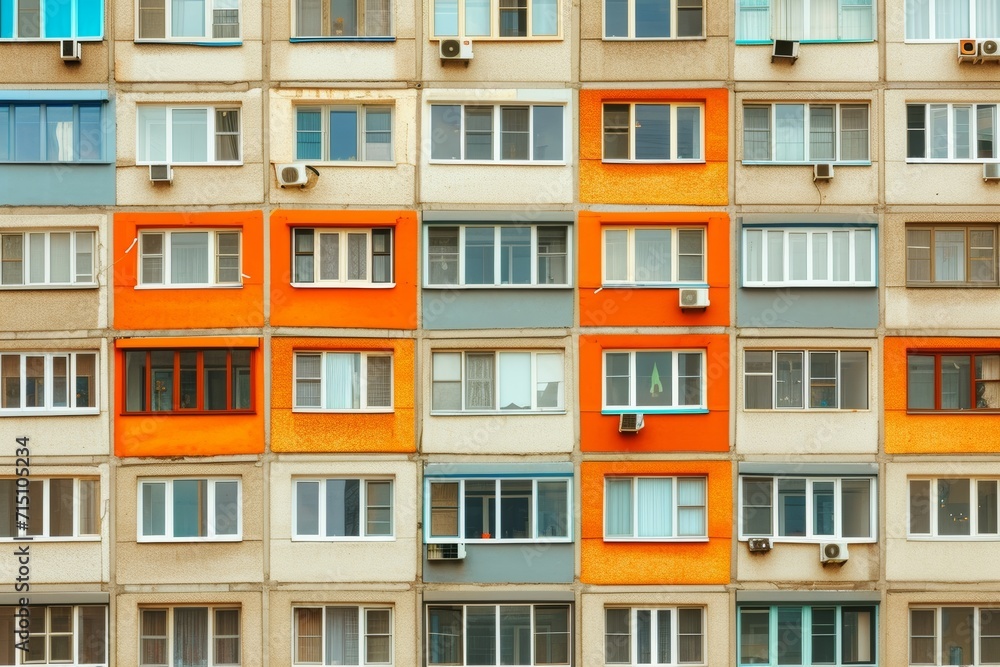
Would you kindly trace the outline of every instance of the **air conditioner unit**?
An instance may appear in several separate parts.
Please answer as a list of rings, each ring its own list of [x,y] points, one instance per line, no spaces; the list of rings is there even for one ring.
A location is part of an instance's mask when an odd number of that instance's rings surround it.
[[[824,564],[841,564],[847,561],[849,556],[848,551],[848,546],[846,543],[834,542],[820,544],[820,562]]]
[[[453,39],[442,39],[439,44],[439,52],[441,60],[469,60],[473,59],[473,48],[472,41],[467,39]]]
[[[834,177],[834,168],[833,164],[827,163],[818,163],[814,165],[814,172],[813,179],[814,181],[821,180],[832,180]]]
[[[983,166],[983,181],[996,181],[1000,180],[1000,163],[996,162],[986,162]]]
[[[978,58],[979,46],[976,39],[960,39],[958,46],[958,61],[962,62],[966,61],[973,62]]]
[[[626,414],[621,414],[620,416],[618,429],[620,433],[636,433],[644,427],[644,421],[643,414],[639,413],[630,413]]]
[[[63,61],[81,61],[81,43],[76,40],[68,39],[70,40],[60,40],[60,56]]]
[[[978,51],[978,56],[980,61],[1000,61],[1000,41],[993,39],[979,40]]]
[[[798,57],[799,42],[791,40],[774,40],[773,45],[771,61],[773,64],[777,60],[786,61],[793,64]]]
[[[466,547],[464,543],[446,543],[442,544],[427,544],[427,561],[463,560],[466,556]]]
[[[171,165],[166,164],[149,165],[149,177],[151,182],[157,183],[161,182],[172,183],[173,174]]]
[[[748,548],[751,553],[767,553],[773,548],[769,538],[749,538],[747,542]]]
[[[705,308],[710,305],[709,298],[709,292],[708,288],[683,288],[679,290],[679,305],[682,309],[695,308]]]
[[[286,163],[282,164],[275,164],[275,169],[279,186],[283,188],[285,187],[294,186],[304,187],[308,181],[308,166],[304,164],[294,163]]]

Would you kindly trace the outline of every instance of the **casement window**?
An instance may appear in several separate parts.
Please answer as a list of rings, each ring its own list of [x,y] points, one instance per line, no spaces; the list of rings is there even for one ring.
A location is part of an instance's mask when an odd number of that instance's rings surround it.
[[[137,0],[137,41],[214,42],[238,42],[240,38],[240,0]]]
[[[293,665],[393,665],[393,626],[392,609],[388,607],[364,606],[332,606],[297,606],[293,608],[294,620],[294,630]]]
[[[564,119],[565,107],[560,105],[499,104],[432,104],[430,116],[431,140],[431,160],[479,162],[564,162]]]
[[[80,163],[105,161],[105,105],[100,103],[49,102],[45,103],[18,102],[14,103],[0,102],[0,162],[33,163],[39,162],[56,163]]]
[[[700,607],[607,607],[605,611],[605,665],[645,665],[664,666],[705,664],[706,629],[704,608]]]
[[[81,286],[96,287],[95,270],[95,231],[29,231],[25,232],[0,232],[0,287],[33,287],[56,286],[60,287]]]
[[[932,607],[914,606],[909,608],[909,665],[989,665],[1000,664],[1000,607],[979,607],[971,605],[963,606]]]
[[[426,624],[427,665],[472,666],[497,666],[515,663],[531,667],[542,665],[570,665],[572,648],[570,604],[526,604],[512,603],[497,605],[428,605]]]
[[[868,409],[868,385],[869,367],[867,350],[748,350],[744,351],[745,410],[822,409],[863,410]]]
[[[392,37],[392,27],[393,3],[389,0],[293,0],[294,21],[294,38],[312,38],[335,39],[339,38]]]
[[[643,40],[701,38],[704,33],[704,0],[614,0],[604,0],[604,39],[628,39]]]
[[[806,42],[872,42],[876,35],[875,0],[737,0],[736,43],[768,43],[776,39]]]
[[[383,285],[390,286],[394,281],[393,262],[393,230],[389,228],[351,228],[347,229],[325,228],[308,229],[298,228],[292,230],[292,243],[293,285],[312,285],[326,287],[357,287]]]
[[[743,163],[870,163],[869,108],[868,104],[825,104],[778,103],[761,105],[756,104],[743,106]]]
[[[211,478],[189,479],[152,478],[140,480],[138,486],[138,542],[200,541],[240,541],[242,532],[241,509],[241,481],[237,478]]]
[[[993,225],[947,225],[939,226],[927,225],[907,225],[906,230],[906,277],[908,286],[997,286],[997,227]]]
[[[392,107],[385,105],[367,105],[363,106],[336,105],[323,107],[296,107],[296,160],[333,161],[393,162],[394,158],[392,139]]]
[[[740,539],[751,537],[770,537],[783,542],[818,542],[840,540],[859,542],[870,542],[876,539],[877,513],[876,508],[877,494],[872,477],[772,477],[744,475],[740,477]]]
[[[426,287],[506,287],[545,286],[568,287],[570,279],[569,229],[566,225],[508,226],[478,225],[446,226],[433,225],[426,228]]]
[[[48,606],[32,605],[28,607],[27,627],[20,625],[19,606],[0,606],[0,665],[73,665],[95,667],[108,664],[107,605],[52,605]],[[21,643],[27,647],[22,651],[16,647]],[[27,636],[17,634],[26,630]]]
[[[17,478],[0,478],[0,538],[15,538],[50,539],[54,540],[97,539],[100,534],[100,483],[98,478],[37,478],[31,477],[18,495]],[[23,504],[26,493],[29,505]]]
[[[478,477],[463,479],[429,477],[428,482],[428,494],[425,509],[426,543],[445,543],[459,541],[567,542],[570,538],[572,496],[569,479],[549,477],[502,477],[498,478]]]
[[[564,410],[565,393],[564,378],[564,355],[562,351],[488,350],[470,350],[466,351],[433,352],[432,357],[432,387],[431,408],[432,412],[490,412],[519,413],[557,411]]]
[[[907,409],[915,411],[1000,411],[1000,355],[996,351],[968,352],[929,352],[909,352],[907,356]]]
[[[241,267],[241,232],[237,230],[208,231],[189,228],[182,230],[145,231],[139,233],[139,257],[138,286],[151,286],[174,287],[240,285],[242,280]]]
[[[176,606],[164,608],[140,608],[139,613],[139,665],[146,667],[212,667],[224,665],[239,665],[241,661],[241,616],[239,608],[221,607]]]
[[[907,41],[920,40],[953,41],[968,38],[1000,38],[1000,8],[991,0],[967,0],[963,2],[953,2],[949,0],[905,0],[905,37]]]
[[[125,350],[125,412],[132,413],[154,412],[191,413],[250,412],[254,409],[252,371],[253,352],[248,349],[178,349],[156,349],[152,350]]]
[[[676,162],[687,161],[704,162],[703,127],[704,106],[700,104],[604,103],[603,108],[603,160],[607,162]]]
[[[998,478],[969,478],[910,478],[909,483],[909,528],[908,533],[909,537],[952,538],[982,538],[992,540],[1000,538],[998,527]]]
[[[613,411],[619,408],[649,412],[666,411],[673,409],[704,409],[706,405],[705,366],[705,352],[701,350],[643,350],[639,351],[608,351],[604,353],[604,409]]]
[[[194,165],[201,164],[241,164],[241,152],[240,110],[236,108],[208,107],[173,107],[141,105],[137,107],[138,140],[137,145],[137,165],[154,164]]]
[[[670,228],[656,227],[612,228],[603,229],[604,256],[603,285],[625,284],[630,285],[667,285],[675,283],[704,283],[706,279],[706,232],[704,228],[690,227]]]
[[[793,227],[777,227],[743,228],[743,287],[876,287],[876,234],[874,228],[828,228],[797,226]]]
[[[326,479],[298,479],[294,481],[295,495],[294,538],[299,540],[384,539],[393,537],[393,482],[389,479],[330,478]]]
[[[97,354],[92,352],[0,352],[0,385],[2,392],[0,399],[0,415],[7,414],[97,412]]]
[[[819,604],[810,606],[788,605],[760,606],[743,606],[738,609],[738,665],[798,665],[805,667],[822,665],[845,666],[849,665],[874,667],[877,663],[877,607],[873,605],[852,605]]]
[[[393,394],[392,355],[387,353],[349,352],[299,352],[295,354],[294,410],[339,411],[391,411]]]
[[[994,160],[1000,156],[997,147],[997,104],[977,104],[923,103],[906,105],[907,121],[907,133],[906,156],[908,162],[978,162]]]
[[[666,539],[690,540],[700,538],[707,539],[706,506],[706,493],[707,479],[703,477],[606,477],[605,482],[605,540],[644,541]]]
[[[0,0],[0,40],[40,40],[75,39],[83,41],[98,41],[103,37],[104,19],[104,0]]]
[[[518,39],[535,38],[552,39],[561,37],[561,2],[557,0],[493,0],[486,2],[474,0],[433,0],[433,23],[432,38],[449,37],[463,37],[475,39]]]

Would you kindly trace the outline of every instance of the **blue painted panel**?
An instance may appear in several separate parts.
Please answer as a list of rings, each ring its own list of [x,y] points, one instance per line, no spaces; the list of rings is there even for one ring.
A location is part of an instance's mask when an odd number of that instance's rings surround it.
[[[48,38],[68,38],[72,37],[72,0],[44,0],[43,5],[45,14],[44,19],[45,30],[44,36]]]
[[[115,203],[115,166],[113,162],[105,164],[75,164],[67,163],[45,164],[0,164],[0,205],[110,205]]]
[[[109,100],[109,92],[105,89],[65,90],[35,89],[9,89],[0,91],[0,102],[15,102],[24,101],[47,102],[71,102],[104,101]],[[113,111],[109,107],[109,113],[113,119]]]
[[[104,5],[103,0],[78,0],[77,29],[77,37],[102,37],[104,24]]]
[[[737,290],[737,325],[741,327],[810,327],[833,328],[877,328],[879,316],[877,287],[867,288],[788,288],[774,289],[746,288]]]
[[[574,543],[526,543],[522,544],[466,544],[467,555],[463,561],[427,561],[424,556],[423,577],[425,582],[444,583],[572,583],[574,570]]]
[[[0,0],[0,38],[13,38],[14,9],[14,0]]]
[[[422,295],[422,327],[429,329],[473,329],[539,327],[570,327],[573,322],[573,293],[571,289],[424,289]]]

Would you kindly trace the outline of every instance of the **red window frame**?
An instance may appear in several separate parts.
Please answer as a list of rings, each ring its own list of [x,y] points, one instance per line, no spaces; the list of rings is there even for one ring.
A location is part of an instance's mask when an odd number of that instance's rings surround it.
[[[975,370],[976,357],[1000,356],[1000,349],[977,349],[973,350],[907,350],[907,412],[941,412],[950,413],[985,412],[996,413],[1000,412],[1000,405],[989,407],[982,407],[978,405],[981,399],[978,392],[977,385],[988,386],[990,382],[1000,387],[1000,375],[996,378],[977,378]],[[942,378],[942,360],[946,357],[966,357],[969,362],[969,407],[946,408],[942,406],[943,383]],[[911,405],[910,394],[910,360],[914,357],[932,358],[934,362],[934,407],[915,407]]]
[[[153,348],[151,349],[125,349],[123,359],[123,383],[122,412],[129,415],[142,414],[202,414],[206,415],[239,413],[250,414],[255,412],[255,356],[253,348],[207,348],[203,349],[191,348]],[[225,408],[207,408],[205,390],[205,365],[204,356],[206,352],[221,352],[226,355]],[[169,409],[154,409],[152,390],[154,382],[152,359],[153,353],[169,353],[173,355],[173,364],[171,368],[170,405]],[[246,408],[233,407],[233,356],[234,352],[246,352],[248,356],[248,392]],[[142,409],[129,409],[129,365],[127,361],[129,355],[144,355],[144,371],[142,395]],[[195,354],[195,393],[193,407],[181,407],[181,358],[183,354]]]

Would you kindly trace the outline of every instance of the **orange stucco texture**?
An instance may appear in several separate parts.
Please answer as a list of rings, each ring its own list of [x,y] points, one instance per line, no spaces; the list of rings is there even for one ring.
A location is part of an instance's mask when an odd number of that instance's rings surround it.
[[[731,538],[733,528],[731,463],[724,461],[647,461],[643,462],[615,461],[611,462],[584,462],[581,467],[582,527],[581,552],[581,581],[585,583],[614,585],[671,584],[727,584],[730,580]],[[707,542],[605,542],[604,537],[604,481],[607,476],[630,476],[707,476]]]
[[[728,205],[728,134],[729,128],[728,91],[724,89],[623,90],[581,90],[580,95],[580,142],[579,161],[580,179],[579,198],[583,203],[627,204]],[[602,162],[603,140],[603,104],[607,102],[679,102],[704,104],[704,163],[606,163]]]
[[[407,453],[415,451],[414,402],[414,342],[409,339],[371,339],[299,338],[272,338],[272,353],[271,450],[275,452],[402,452]],[[391,351],[393,355],[393,411],[389,413],[315,413],[293,412],[293,376],[294,352],[301,350]]]
[[[886,337],[883,343],[885,447],[887,453],[994,453],[1000,451],[1000,443],[996,435],[1000,430],[1000,414],[967,412],[958,414],[925,414],[907,413],[907,350],[935,351],[990,350],[994,352],[1000,348],[1000,338],[950,338]]]

